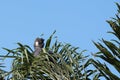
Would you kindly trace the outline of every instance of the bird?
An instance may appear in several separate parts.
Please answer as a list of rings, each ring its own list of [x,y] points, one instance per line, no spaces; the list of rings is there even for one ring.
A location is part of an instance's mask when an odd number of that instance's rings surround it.
[[[38,56],[42,50],[42,49],[44,46],[44,39],[42,38],[37,37],[34,42],[34,47],[35,51],[34,52],[34,56]]]
[[[34,42],[34,47],[35,51],[34,52],[34,56],[37,57],[40,53],[40,51],[41,53],[44,46],[44,39],[42,38],[37,37]],[[46,52],[48,52],[48,54],[52,55],[53,53],[54,52],[50,50]],[[49,56],[49,60],[54,63],[54,60],[50,57]]]

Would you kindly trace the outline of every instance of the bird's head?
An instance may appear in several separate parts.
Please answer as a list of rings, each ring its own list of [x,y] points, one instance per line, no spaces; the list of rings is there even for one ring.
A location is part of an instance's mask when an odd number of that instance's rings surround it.
[[[38,47],[43,48],[44,46],[44,39],[42,38],[36,38],[36,39],[34,43],[34,47]]]

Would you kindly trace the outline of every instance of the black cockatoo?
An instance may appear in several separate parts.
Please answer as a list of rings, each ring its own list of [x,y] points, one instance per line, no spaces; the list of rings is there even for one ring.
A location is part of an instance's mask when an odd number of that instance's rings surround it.
[[[42,49],[44,46],[44,39],[42,38],[36,38],[36,39],[34,43],[34,47],[35,51],[34,52],[34,56],[40,55],[39,54],[42,50]]]

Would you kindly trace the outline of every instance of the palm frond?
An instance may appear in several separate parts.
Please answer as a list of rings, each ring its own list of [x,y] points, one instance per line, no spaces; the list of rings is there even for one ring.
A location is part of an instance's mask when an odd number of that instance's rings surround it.
[[[102,75],[102,77],[106,78],[108,80],[120,80],[120,76],[119,76],[114,73],[113,72],[108,66],[109,66],[109,65],[114,67],[115,70],[119,73],[120,73],[120,21],[119,14],[117,14],[115,19],[114,17],[113,20],[111,20],[107,21],[112,29],[114,31],[110,32],[110,33],[114,34],[118,40],[114,39],[113,39],[110,41],[109,41],[102,39],[102,43],[98,42],[93,42],[95,45],[99,50],[99,53],[98,51],[95,55],[94,53],[95,57],[99,57],[100,58],[106,62],[110,64],[108,65],[104,64],[99,61],[91,60],[92,64],[98,69],[100,73],[96,75]],[[117,2],[118,9],[120,9],[119,6],[120,6]],[[119,11],[118,13],[120,13]]]

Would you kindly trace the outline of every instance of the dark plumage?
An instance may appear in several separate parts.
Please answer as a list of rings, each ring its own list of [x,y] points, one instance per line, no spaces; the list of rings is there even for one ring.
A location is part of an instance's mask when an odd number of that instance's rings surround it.
[[[34,43],[34,47],[35,51],[34,52],[34,56],[40,55],[39,54],[42,50],[42,49],[44,46],[44,39],[42,38],[36,38],[36,39]]]

